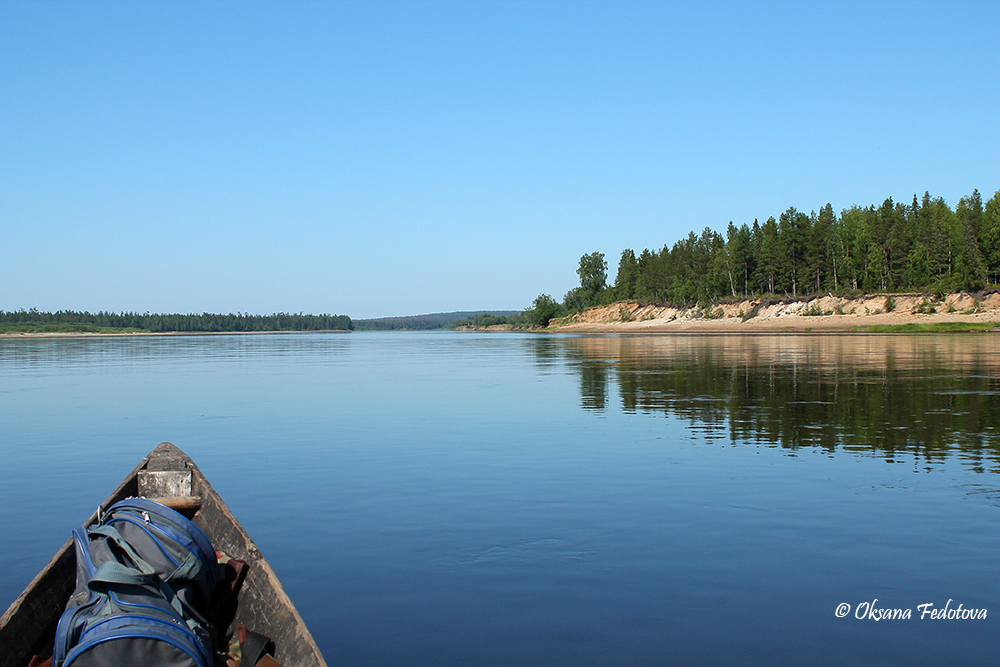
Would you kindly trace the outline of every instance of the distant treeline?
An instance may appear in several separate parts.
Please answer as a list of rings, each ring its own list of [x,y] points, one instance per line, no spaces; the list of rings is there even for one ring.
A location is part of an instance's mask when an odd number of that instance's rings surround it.
[[[454,329],[461,328],[484,328],[492,326],[507,325],[518,327],[526,324],[526,320],[523,313],[516,312],[506,314],[484,313],[451,322],[449,327]]]
[[[621,253],[614,285],[607,285],[607,263],[602,252],[582,256],[578,270],[581,285],[569,291],[561,304],[543,293],[524,314],[537,325],[563,313],[628,299],[667,305],[689,305],[728,297],[739,298],[770,294],[791,296],[850,291],[878,292],[978,290],[1000,281],[1000,190],[985,205],[977,189],[952,208],[941,198],[927,193],[905,205],[888,198],[879,206],[852,206],[837,215],[830,204],[808,214],[791,207],[777,217],[738,226],[730,222],[724,235],[707,227],[698,235],[693,231],[670,247],[636,253],[629,248]]]
[[[315,315],[280,313],[269,315],[254,315],[245,313],[229,314],[145,314],[127,312],[115,313],[102,311],[97,313],[75,311],[41,312],[36,309],[22,310],[15,311],[0,311],[0,331],[42,332],[51,331],[146,331],[155,333],[166,332],[239,332],[353,330],[353,324],[350,317],[343,315]]]
[[[455,311],[457,312],[439,313],[411,316],[370,319],[360,319],[354,321],[355,330],[361,331],[394,330],[429,330],[455,328],[462,326],[470,326],[470,322],[475,322],[480,320],[495,323],[506,323],[508,316],[516,317],[520,315],[517,311]]]

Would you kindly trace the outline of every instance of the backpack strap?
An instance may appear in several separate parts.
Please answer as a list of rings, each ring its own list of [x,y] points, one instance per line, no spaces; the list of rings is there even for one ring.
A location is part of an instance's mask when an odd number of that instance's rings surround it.
[[[194,581],[203,568],[203,562],[197,553],[191,552],[179,566],[171,573],[165,577],[166,582],[179,581]]]
[[[93,584],[113,584],[144,585],[159,588],[159,579],[155,572],[146,572],[142,570],[128,567],[115,561],[105,561],[99,565],[91,576],[89,586],[94,590]]]

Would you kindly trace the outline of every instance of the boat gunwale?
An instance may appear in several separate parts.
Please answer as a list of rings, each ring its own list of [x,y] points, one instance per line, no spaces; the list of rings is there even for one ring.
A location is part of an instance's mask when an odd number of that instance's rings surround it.
[[[227,555],[247,561],[249,574],[240,593],[236,622],[244,621],[255,612],[271,613],[284,618],[287,623],[281,627],[250,627],[276,640],[279,661],[290,652],[293,659],[282,664],[310,667],[326,667],[326,663],[306,625],[269,564],[245,529],[190,457],[170,442],[162,442],[142,459],[102,503],[102,509],[122,499],[138,495],[138,475],[156,459],[180,464],[191,471],[192,487],[202,498],[202,505],[194,520],[208,535],[216,549],[221,549],[216,541],[223,541]],[[0,618],[0,645],[8,647],[0,656],[0,667],[24,667],[35,652],[45,656],[46,638],[54,635],[55,625],[75,585],[75,550],[71,537],[62,545]],[[97,522],[96,509],[83,525],[90,525]],[[265,617],[259,620],[266,626],[271,619]],[[72,573],[71,582],[66,582],[67,570]]]

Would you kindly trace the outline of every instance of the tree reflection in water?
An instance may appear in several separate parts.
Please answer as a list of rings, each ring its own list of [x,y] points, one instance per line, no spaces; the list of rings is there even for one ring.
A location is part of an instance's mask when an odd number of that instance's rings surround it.
[[[928,464],[956,452],[974,471],[1000,472],[1000,338],[992,334],[966,335],[776,335],[705,336],[681,335],[542,338],[531,341],[540,364],[560,356],[579,374],[582,408],[599,411],[611,409],[615,392],[624,413],[661,413],[689,421],[694,428],[725,434],[735,443],[761,444],[794,450],[803,447],[874,452],[891,460],[905,452]]]

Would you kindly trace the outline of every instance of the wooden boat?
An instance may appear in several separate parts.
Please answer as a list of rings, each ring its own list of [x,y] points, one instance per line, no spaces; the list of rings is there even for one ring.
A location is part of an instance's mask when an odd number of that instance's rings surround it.
[[[143,459],[104,502],[105,508],[124,498],[139,496],[157,499],[194,512],[192,519],[207,535],[215,548],[249,565],[246,578],[239,592],[237,609],[231,628],[241,624],[274,640],[276,649],[275,660],[285,667],[326,667],[325,662],[309,631],[266,560],[229,509],[188,456],[171,443],[162,443]],[[75,586],[75,554],[73,544],[69,539],[0,619],[0,667],[26,667],[33,655],[51,656],[57,622]],[[96,522],[96,512],[87,523]]]

